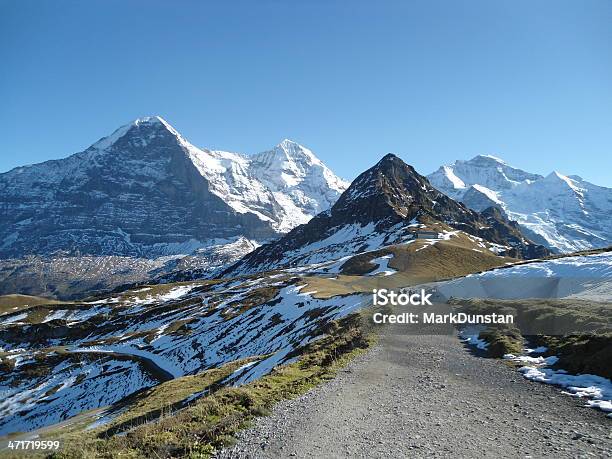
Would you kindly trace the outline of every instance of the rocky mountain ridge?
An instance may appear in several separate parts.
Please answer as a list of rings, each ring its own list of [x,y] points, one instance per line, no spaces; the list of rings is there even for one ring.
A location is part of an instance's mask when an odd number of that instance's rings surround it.
[[[336,176],[307,148],[286,139],[271,150],[250,156],[237,153],[196,148],[160,117],[145,117],[123,126],[83,151],[62,159],[16,168],[0,176],[0,293],[46,294],[59,298],[72,298],[101,289],[108,290],[124,284],[172,277],[176,271],[193,273],[190,277],[206,274],[234,261],[266,240],[276,238],[330,206],[348,184]]]
[[[399,243],[415,237],[418,229],[434,223],[442,224],[497,245],[499,254],[517,258],[534,258],[548,255],[548,250],[524,237],[517,224],[508,220],[502,212],[490,209],[481,214],[450,198],[432,187],[429,181],[395,155],[389,153],[374,166],[358,176],[330,209],[318,215],[305,225],[298,226],[281,239],[262,246],[246,256],[227,270],[226,274],[243,274],[279,268],[325,262],[331,259]]]

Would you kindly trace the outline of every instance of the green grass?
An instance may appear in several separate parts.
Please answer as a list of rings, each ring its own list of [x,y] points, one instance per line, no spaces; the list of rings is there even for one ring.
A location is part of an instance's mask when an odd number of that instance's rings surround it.
[[[381,250],[360,254],[350,259],[343,265],[341,274],[332,278],[323,276],[304,276],[301,281],[305,284],[308,291],[315,291],[314,298],[328,298],[332,296],[359,293],[371,293],[373,288],[386,288],[391,289],[454,278],[499,267],[517,260],[498,256],[485,249],[473,251],[478,245],[463,234],[459,234],[449,240],[441,240],[431,246],[424,240],[419,240],[409,244],[401,244],[387,247]],[[367,276],[362,274],[370,272],[377,267],[370,261],[385,254],[393,254],[388,266],[398,272],[388,276]]]
[[[548,335],[537,337],[537,343],[549,347],[549,352],[559,357],[558,366],[573,374],[594,374],[612,379],[612,333],[608,332],[599,334],[575,334],[564,336],[548,336]]]
[[[509,353],[516,354],[521,354],[524,346],[524,339],[519,330],[514,327],[509,327],[505,326],[498,328],[489,328],[483,331],[479,334],[479,338],[485,340],[489,345],[487,349],[489,356],[496,358],[500,358]]]

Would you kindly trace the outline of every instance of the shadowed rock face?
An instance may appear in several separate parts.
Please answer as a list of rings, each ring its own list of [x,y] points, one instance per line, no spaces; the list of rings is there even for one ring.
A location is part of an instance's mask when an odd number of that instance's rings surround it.
[[[308,149],[287,139],[269,151],[252,155],[196,148],[160,117],[145,117],[121,127],[86,150],[66,158],[18,168],[0,175],[0,293],[46,294],[59,298],[74,298],[93,290],[105,290],[152,279],[167,280],[208,276],[235,261],[264,241],[279,237],[332,205],[348,184],[338,177]]]
[[[496,203],[485,194],[474,187],[470,187],[464,194],[460,201],[468,207],[474,210],[481,212],[490,207],[496,207],[501,208],[500,204]]]
[[[373,225],[375,231],[382,234],[391,228],[426,218],[443,223],[496,244],[513,247],[503,254],[519,258],[531,258],[547,255],[549,250],[533,243],[523,236],[517,224],[508,220],[501,212],[493,208],[482,214],[470,209],[433,188],[427,179],[419,174],[409,165],[393,154],[388,154],[373,167],[358,176],[330,210],[318,215],[306,224],[297,227],[280,240],[264,245],[245,257],[226,272],[257,271],[260,264],[270,268],[270,261],[277,261],[282,266],[283,255],[288,251],[293,251],[330,237],[336,229],[356,225],[363,227]]]
[[[72,253],[104,255],[114,254],[155,256],[164,254],[164,248],[154,244],[181,244],[193,240],[201,241],[211,238],[223,238],[241,235],[256,239],[271,237],[277,234],[268,223],[249,213],[238,213],[210,191],[208,182],[189,159],[176,133],[163,122],[154,119],[132,124],[125,133],[109,145],[104,139],[83,152],[64,159],[16,169],[0,176],[0,242],[0,257],[14,257],[29,254],[48,254],[60,251]]]

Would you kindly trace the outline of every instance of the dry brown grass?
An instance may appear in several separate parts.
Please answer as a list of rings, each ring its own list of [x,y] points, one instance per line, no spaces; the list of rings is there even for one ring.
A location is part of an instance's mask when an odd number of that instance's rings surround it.
[[[17,294],[1,295],[0,298],[0,314],[2,313],[13,312],[21,310],[34,306],[52,304],[62,304],[63,302],[49,298],[34,296]]]
[[[478,246],[465,235],[460,234],[448,240],[441,240],[430,246],[426,240],[418,240],[412,243],[391,246],[382,250],[358,255],[358,260],[349,266],[349,271],[369,269],[372,265],[370,260],[392,252],[393,256],[389,263],[390,268],[397,270],[395,274],[388,276],[370,276],[341,274],[335,277],[303,277],[302,282],[307,285],[305,291],[316,291],[315,298],[328,298],[332,296],[356,293],[370,293],[375,288],[385,288],[392,289],[458,277],[491,269],[515,262],[515,259],[497,256],[486,249],[472,250]]]

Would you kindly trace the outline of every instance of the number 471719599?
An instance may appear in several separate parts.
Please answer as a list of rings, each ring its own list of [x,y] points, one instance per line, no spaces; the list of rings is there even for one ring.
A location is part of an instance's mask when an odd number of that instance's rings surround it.
[[[7,449],[14,450],[58,450],[60,447],[60,441],[56,440],[8,440],[5,446]]]

